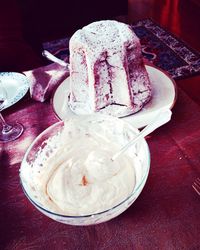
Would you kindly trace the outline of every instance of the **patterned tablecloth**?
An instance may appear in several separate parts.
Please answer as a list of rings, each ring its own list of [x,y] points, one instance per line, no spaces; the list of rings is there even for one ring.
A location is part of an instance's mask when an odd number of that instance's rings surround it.
[[[28,94],[16,104],[3,112],[7,121],[19,121],[25,126],[25,132],[18,140],[5,144],[0,144],[0,249],[107,249],[200,249],[200,198],[193,190],[191,186],[194,179],[200,175],[200,106],[189,98],[184,92],[179,89],[177,102],[173,110],[173,116],[171,122],[156,131],[148,138],[151,154],[151,167],[149,177],[142,193],[133,205],[121,215],[110,221],[99,225],[84,227],[70,226],[58,223],[44,216],[32,206],[23,193],[19,179],[19,169],[22,158],[27,148],[36,136],[49,126],[57,121],[49,102],[41,103],[32,100]]]
[[[196,51],[189,46],[183,41],[167,30],[164,29],[159,25],[150,19],[144,19],[131,25],[131,27],[140,40],[142,51],[143,57],[156,66],[166,71],[175,79],[181,79],[195,75],[200,73],[200,53]],[[43,43],[43,48],[49,51],[57,57],[67,61],[69,60],[69,43],[70,37],[65,38]]]

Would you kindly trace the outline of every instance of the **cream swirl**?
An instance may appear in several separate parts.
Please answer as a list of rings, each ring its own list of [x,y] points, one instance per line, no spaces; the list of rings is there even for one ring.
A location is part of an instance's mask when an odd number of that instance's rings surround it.
[[[26,173],[22,169],[21,174],[31,187],[31,194],[41,203],[43,207],[57,213],[74,216],[81,215],[86,215],[101,212],[114,207],[128,197],[133,190],[135,185],[135,174],[133,164],[133,160],[126,154],[112,162],[111,157],[115,152],[119,150],[119,145],[110,141],[106,137],[90,134],[80,130],[78,134],[64,131],[63,135],[57,136],[63,140],[49,156],[42,164],[42,167],[37,167],[38,159],[34,164],[30,171]],[[43,158],[43,152],[36,157]],[[55,142],[48,141],[47,145]]]

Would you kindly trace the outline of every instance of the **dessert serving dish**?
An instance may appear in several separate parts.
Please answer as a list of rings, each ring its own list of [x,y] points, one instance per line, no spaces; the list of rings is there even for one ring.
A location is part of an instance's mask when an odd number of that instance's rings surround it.
[[[59,222],[72,225],[89,225],[107,221],[117,216],[126,210],[137,198],[141,192],[146,182],[148,176],[150,165],[150,155],[148,146],[146,140],[142,139],[128,150],[123,156],[118,157],[119,161],[110,162],[110,157],[123,146],[133,139],[139,131],[132,126],[121,119],[98,114],[98,115],[79,116],[58,122],[48,128],[35,139],[28,149],[23,159],[20,170],[20,177],[23,190],[25,194],[32,204],[41,212],[50,218]]]

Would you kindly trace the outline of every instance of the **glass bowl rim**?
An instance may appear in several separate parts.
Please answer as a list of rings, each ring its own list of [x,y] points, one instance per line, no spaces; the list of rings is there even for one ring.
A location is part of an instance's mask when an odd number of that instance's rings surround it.
[[[143,138],[139,141],[142,141],[147,152],[147,161],[148,159],[147,166],[147,170],[141,181],[139,183],[133,190],[129,196],[125,199],[116,205],[106,210],[99,212],[90,214],[82,215],[66,215],[54,212],[51,211],[47,209],[40,205],[30,197],[23,184],[23,181],[21,177],[21,174],[19,174],[20,178],[20,182],[23,191],[26,196],[31,202],[34,205],[39,209],[48,214],[54,216],[63,217],[61,218],[77,219],[93,217],[104,214],[115,209],[120,206],[131,198],[140,188],[145,182],[148,176],[150,168],[150,164],[151,160],[149,147],[145,139]],[[38,135],[29,146],[22,160],[21,165],[22,165],[32,148],[35,143],[50,130],[60,125],[64,125],[64,121],[59,121],[51,125]],[[122,121],[126,124],[127,124],[130,129],[135,132],[138,132],[138,129],[132,126],[132,125],[125,121]],[[120,120],[121,120],[121,118],[111,117],[111,119]],[[110,116],[104,115],[99,115],[106,118],[109,117],[110,119]],[[137,195],[136,200],[138,197]],[[89,116],[91,115],[86,115]]]

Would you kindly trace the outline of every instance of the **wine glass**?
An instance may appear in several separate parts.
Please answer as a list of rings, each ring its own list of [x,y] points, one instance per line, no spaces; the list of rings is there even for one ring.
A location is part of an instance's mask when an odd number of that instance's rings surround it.
[[[0,83],[0,121],[2,125],[2,129],[0,131],[0,142],[7,142],[12,141],[16,139],[23,133],[24,129],[22,125],[18,123],[10,124],[6,123],[6,122],[1,113],[1,112],[4,108],[6,104],[7,100],[7,94],[6,90],[2,84],[1,80]]]

